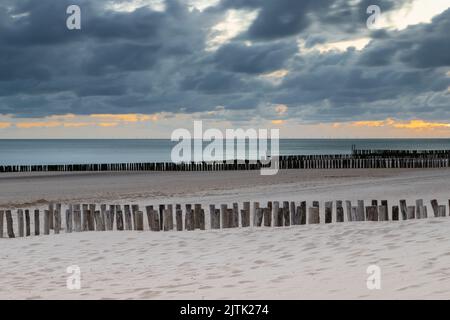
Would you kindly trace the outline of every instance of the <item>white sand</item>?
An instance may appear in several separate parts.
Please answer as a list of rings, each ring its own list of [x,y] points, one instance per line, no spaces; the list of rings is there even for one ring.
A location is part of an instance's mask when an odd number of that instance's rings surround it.
[[[2,240],[0,267],[2,271],[0,293],[1,299],[20,298],[84,299],[93,298],[195,299],[313,299],[317,298],[334,299],[362,298],[367,299],[389,299],[406,298],[419,299],[438,298],[447,299],[450,291],[450,217],[404,222],[352,223],[312,226],[300,226],[278,229],[245,230],[241,229],[216,231],[155,233],[149,232],[122,232],[88,233],[9,240]],[[381,267],[381,290],[368,290],[366,286],[366,268],[373,263]],[[75,264],[81,268],[81,289],[73,291],[66,289],[66,267]]]
[[[87,298],[206,299],[222,298],[235,299],[316,299],[363,298],[367,299],[428,298],[447,299],[450,292],[450,218],[430,218],[426,220],[399,222],[351,223],[283,228],[236,229],[232,230],[156,233],[150,232],[89,232],[14,239],[0,239],[0,298],[47,298],[64,299]],[[84,174],[56,175],[4,175],[0,177],[0,207],[41,207],[48,201],[64,201],[153,204],[168,203],[227,203],[248,201],[291,200],[321,201],[336,200],[389,200],[391,206],[404,197],[412,206],[415,199],[423,198],[428,206],[428,215],[433,216],[429,200],[435,198],[442,204],[448,204],[450,180],[450,169],[434,170],[305,170],[287,171],[269,178],[246,172],[208,173],[161,173],[133,174],[117,173],[88,175]],[[77,292],[66,289],[66,267],[77,264],[82,270],[82,289]],[[366,267],[376,263],[381,269],[381,290],[368,290],[366,286]]]

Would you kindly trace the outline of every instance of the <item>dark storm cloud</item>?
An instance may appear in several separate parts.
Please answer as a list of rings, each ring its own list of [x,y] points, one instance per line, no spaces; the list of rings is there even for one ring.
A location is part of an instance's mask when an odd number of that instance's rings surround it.
[[[214,57],[215,63],[220,67],[233,72],[255,74],[265,73],[279,69],[283,67],[287,59],[293,56],[298,50],[296,43],[291,41],[291,42],[264,44],[258,44],[250,46],[240,43],[232,43],[224,45],[220,48],[219,48]]]
[[[202,12],[188,9],[184,1],[167,0],[165,11],[155,11],[148,7],[139,8],[131,12],[117,12],[106,9],[107,0],[2,0],[0,7],[0,114],[40,117],[55,114],[186,112],[190,113],[215,110],[218,105],[232,111],[245,110],[249,118],[263,107],[283,103],[289,107],[288,116],[307,121],[331,121],[403,115],[413,112],[432,118],[447,116],[449,112],[447,88],[450,84],[445,68],[449,67],[450,47],[448,34],[450,18],[450,10],[433,19],[432,23],[412,26],[402,31],[383,30],[371,31],[366,29],[367,5],[377,4],[386,12],[411,1],[378,0],[354,2],[339,0],[224,0]],[[247,29],[214,51],[206,51],[208,37],[212,27],[222,20],[229,9],[257,10],[256,18]],[[299,52],[297,40],[301,39],[308,50],[319,44],[347,39],[370,36],[373,40],[362,52],[350,49],[345,52]],[[70,31],[66,28],[66,8],[72,4],[80,5],[82,12],[82,30]],[[273,83],[260,76],[280,69],[286,69],[290,73],[279,83]],[[227,117],[243,120],[242,113],[231,114]]]

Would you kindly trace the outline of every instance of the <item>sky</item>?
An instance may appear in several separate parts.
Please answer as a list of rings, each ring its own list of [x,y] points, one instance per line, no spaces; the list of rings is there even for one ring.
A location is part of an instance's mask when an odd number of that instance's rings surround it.
[[[178,128],[193,128],[193,120],[203,120],[205,128],[231,129],[244,128],[280,128],[281,138],[404,138],[450,137],[450,0],[129,0],[1,0],[0,5],[0,138],[170,138],[172,131]],[[70,15],[66,11],[70,5],[79,5],[81,29],[68,30],[66,23]],[[368,28],[368,20],[373,13],[366,10],[370,5],[378,5],[381,14]]]

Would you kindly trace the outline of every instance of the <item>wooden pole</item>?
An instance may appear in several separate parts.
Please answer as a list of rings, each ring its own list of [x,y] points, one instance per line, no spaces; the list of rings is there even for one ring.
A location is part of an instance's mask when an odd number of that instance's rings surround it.
[[[393,206],[392,207],[392,220],[394,221],[398,221],[399,219],[399,206],[395,205]]]
[[[263,208],[257,208],[256,211],[255,222],[255,226],[257,227],[261,227],[263,218]]]
[[[407,219],[415,219],[415,206],[408,206],[407,209]]]
[[[351,203],[352,202],[347,200],[345,201],[346,205],[347,219],[348,222],[353,221],[352,208]],[[356,217],[356,214],[355,215]]]
[[[77,232],[81,232],[82,230],[81,215],[81,211],[79,210],[74,210],[73,215],[74,213],[74,231]],[[108,210],[107,212],[109,212]],[[110,230],[109,228],[108,230]]]
[[[28,209],[26,209],[25,212],[25,230],[26,228],[25,232],[26,236],[30,236],[31,235],[30,224],[30,214]]]
[[[357,208],[356,212],[355,221],[365,221],[365,215],[364,210],[365,206],[364,204],[364,200],[358,200],[357,203]]]
[[[66,233],[71,233],[73,230],[72,206],[70,204],[69,209],[66,209],[65,218],[66,227],[65,228]]]
[[[200,213],[199,222],[199,226],[200,230],[205,230],[206,228],[205,216],[205,212],[204,209],[201,209]],[[173,228],[173,223],[172,226]]]
[[[54,227],[53,219],[54,213],[54,203],[49,203],[49,229],[53,229]]]
[[[386,221],[390,220],[388,218],[387,207],[383,205],[380,205],[378,208],[379,217],[379,221]]]
[[[123,214],[121,210],[117,210],[116,208],[116,220],[117,230],[119,231],[123,231],[124,229],[124,227]]]
[[[238,203],[233,203],[232,219],[231,223],[233,228],[239,227],[239,207]]]
[[[258,202],[254,202],[253,204],[252,219],[253,217],[253,226],[256,226],[257,224],[257,214],[256,212],[259,207],[260,207],[260,203]]]
[[[133,230],[132,216],[131,215],[130,205],[124,205],[124,213],[125,225],[125,229],[131,231],[129,230]],[[146,208],[147,212],[147,216],[149,212]]]
[[[229,219],[228,218],[228,212],[227,205],[222,203],[220,211],[221,209],[222,223],[222,228],[229,228],[228,223]]]
[[[243,209],[242,211],[241,209],[241,223],[242,227],[249,227],[250,225],[250,212],[247,210]]]
[[[183,231],[183,226],[182,219],[183,221],[182,211],[181,207],[176,209],[176,225],[177,231]],[[216,229],[217,228],[213,228],[213,220],[215,216],[215,214],[213,215],[211,215],[211,227],[212,229]],[[220,220],[219,222],[219,229],[220,227]],[[220,210],[219,212],[219,217],[220,215]]]
[[[320,224],[320,219],[319,208],[315,206],[314,207],[310,207],[308,210],[308,223],[311,224]]]
[[[193,216],[194,213],[193,213],[192,209],[188,208],[186,209],[185,218],[185,227],[187,231],[191,231],[195,229],[194,225]],[[223,206],[222,204],[221,208]]]
[[[44,235],[49,235],[50,233],[50,212],[49,210],[45,210],[44,213]]]
[[[297,224],[299,223],[294,223],[294,221],[296,218],[296,206],[294,201],[291,201],[290,204],[290,221],[292,225]]]
[[[377,206],[373,205],[371,206],[367,206],[366,209],[366,213],[367,221],[378,221],[378,213]]]
[[[161,230],[160,227],[160,216],[158,211],[153,209],[151,211],[152,222],[151,225],[152,225],[152,229],[150,230],[158,232]]]
[[[90,212],[89,216],[89,220],[88,224],[90,232],[95,230],[95,218],[96,204],[90,204],[89,207]]]
[[[444,205],[440,205],[438,210],[439,212],[439,217],[446,217],[446,206]]]
[[[325,223],[328,224],[328,223],[332,223],[333,203],[332,201],[327,201],[329,202],[325,202]]]
[[[6,210],[6,221],[8,237],[11,238],[15,238],[15,236],[13,226],[13,222],[12,215],[10,210]]]
[[[137,226],[136,230],[138,231],[142,231],[144,230],[143,227],[144,223],[143,222],[143,212],[141,211],[137,211],[136,214],[136,222]]]
[[[423,207],[423,199],[418,199],[416,201],[416,205],[417,211],[416,213],[417,219],[421,219],[424,218]]]
[[[431,205],[434,213],[434,217],[439,217],[439,208],[438,201],[436,199],[432,199],[434,200],[431,200]]]
[[[24,217],[22,208],[17,210],[18,228],[18,237],[24,237]]]
[[[54,212],[54,232],[55,234],[59,234],[60,233],[61,225],[61,213],[59,208],[57,208]]]
[[[194,215],[193,219],[194,223],[194,227],[195,229],[199,229],[200,227],[200,217],[202,208],[201,204],[194,204]]]
[[[402,217],[403,220],[407,220],[408,219],[407,208],[406,200],[400,200],[400,209]]]
[[[0,238],[3,238],[4,226],[4,211],[2,210],[0,210]]]
[[[343,202],[339,200],[337,201],[336,202],[336,222],[344,222],[344,217]]]
[[[41,235],[40,234],[40,213],[39,209],[35,209],[34,212],[34,230],[35,228],[34,234],[37,236]]]
[[[283,214],[284,226],[290,226],[291,223],[290,218],[290,206],[289,201],[283,201]],[[282,223],[283,225],[283,222]]]
[[[306,223],[307,218],[306,209],[306,201],[302,201],[300,204],[300,225],[305,225]]]
[[[281,223],[280,225],[279,210],[279,203],[278,201],[274,201],[273,203],[272,212],[272,218],[274,227],[279,227],[283,225]],[[281,220],[282,222],[282,218],[281,216]]]

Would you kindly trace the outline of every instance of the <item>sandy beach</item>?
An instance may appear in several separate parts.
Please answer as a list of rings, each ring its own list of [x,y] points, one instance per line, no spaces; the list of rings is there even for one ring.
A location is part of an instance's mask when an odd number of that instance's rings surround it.
[[[278,228],[255,228],[182,232],[88,232],[1,240],[0,267],[3,272],[0,288],[0,298],[105,299],[109,298],[178,299],[380,299],[412,299],[447,298],[450,291],[450,254],[448,250],[450,218],[433,218],[429,200],[436,199],[447,205],[450,169],[407,170],[300,170],[282,171],[274,177],[263,177],[257,172],[174,173],[10,174],[0,176],[0,208],[45,208],[49,201],[68,203],[106,203],[150,205],[184,203],[216,204],[249,201],[302,201],[320,201],[339,200],[389,200],[389,205],[398,204],[399,199],[410,201],[424,199],[429,211],[429,218],[425,220],[390,222],[351,222]],[[81,270],[81,290],[66,289],[66,267],[77,264]],[[381,268],[381,290],[367,290],[367,266],[374,264]]]

